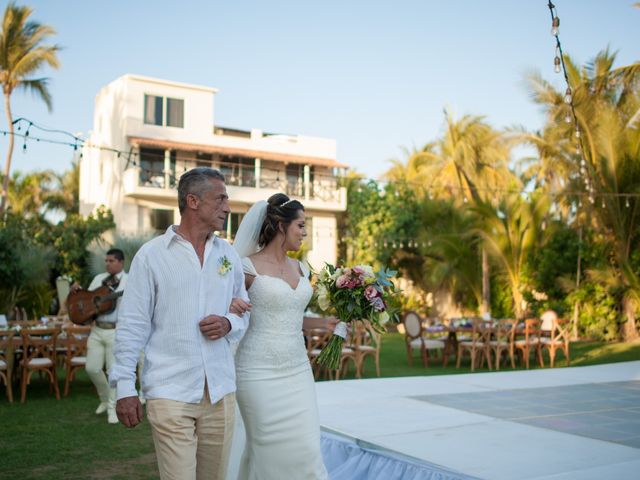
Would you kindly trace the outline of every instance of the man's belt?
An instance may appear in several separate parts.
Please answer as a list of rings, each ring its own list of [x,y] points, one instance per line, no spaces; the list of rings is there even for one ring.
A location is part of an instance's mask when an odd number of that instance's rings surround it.
[[[116,324],[112,322],[108,322],[96,321],[95,324],[98,327],[104,329],[114,329],[116,328]]]

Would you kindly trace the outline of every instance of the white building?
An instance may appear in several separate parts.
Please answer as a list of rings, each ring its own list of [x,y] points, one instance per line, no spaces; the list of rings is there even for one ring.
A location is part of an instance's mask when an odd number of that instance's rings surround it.
[[[179,222],[176,185],[181,174],[195,166],[211,166],[218,169],[225,175],[232,212],[222,235],[232,239],[244,212],[257,200],[266,199],[274,193],[283,192],[304,202],[308,222],[308,260],[315,267],[321,267],[324,261],[334,263],[336,259],[336,215],[346,210],[346,190],[338,185],[337,174],[347,166],[336,161],[336,140],[294,135],[268,134],[256,129],[240,130],[222,127],[215,123],[214,106],[217,89],[128,74],[115,80],[103,88],[96,97],[93,130],[83,149],[80,165],[80,210],[86,215],[102,204],[110,208],[114,215],[118,233],[135,235],[164,231],[168,225]]]

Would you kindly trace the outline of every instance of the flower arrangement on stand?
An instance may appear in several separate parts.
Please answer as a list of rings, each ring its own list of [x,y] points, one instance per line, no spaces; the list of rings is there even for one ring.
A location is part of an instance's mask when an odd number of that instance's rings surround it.
[[[391,280],[397,272],[383,268],[375,274],[371,266],[365,265],[360,265],[352,267],[337,267],[326,263],[324,268],[318,273],[316,293],[318,306],[326,314],[333,314],[340,320],[331,339],[318,356],[317,362],[322,365],[334,370],[339,367],[342,350],[342,346],[347,335],[348,325],[356,321],[368,321],[368,326],[379,333],[384,333],[386,324],[390,321],[398,322],[397,293]]]

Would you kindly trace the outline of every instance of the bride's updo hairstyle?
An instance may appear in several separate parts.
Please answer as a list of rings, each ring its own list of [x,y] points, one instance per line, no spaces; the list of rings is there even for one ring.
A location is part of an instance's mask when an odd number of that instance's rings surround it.
[[[304,206],[297,200],[291,199],[286,195],[282,193],[278,193],[271,196],[267,201],[266,217],[261,229],[258,243],[260,247],[264,247],[272,241],[278,233],[280,224],[282,224],[285,228],[298,218],[298,213],[300,210],[304,211]]]

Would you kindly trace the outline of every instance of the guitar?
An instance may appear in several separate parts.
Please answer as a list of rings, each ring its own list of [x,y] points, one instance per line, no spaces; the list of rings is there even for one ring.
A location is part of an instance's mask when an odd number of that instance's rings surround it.
[[[109,287],[105,286],[90,291],[81,289],[76,291],[71,291],[67,298],[67,307],[69,318],[74,324],[83,325],[93,320],[98,316],[104,314],[114,311],[116,306],[116,299],[123,295],[124,291],[111,291]]]

